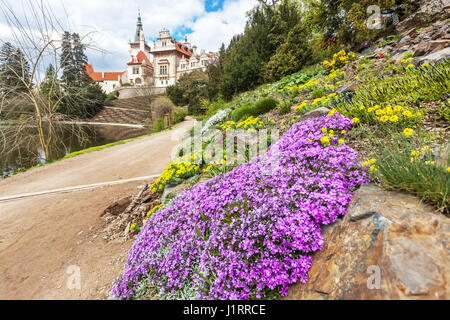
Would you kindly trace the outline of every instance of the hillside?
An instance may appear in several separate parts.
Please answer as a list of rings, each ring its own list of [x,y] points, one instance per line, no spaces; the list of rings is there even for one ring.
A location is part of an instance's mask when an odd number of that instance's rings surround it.
[[[271,299],[286,296],[292,299],[413,299],[418,296],[428,299],[449,298],[448,277],[450,264],[444,252],[449,240],[450,177],[449,139],[450,135],[450,95],[449,20],[442,20],[423,28],[413,28],[386,39],[358,54],[342,50],[321,63],[304,69],[281,80],[235,96],[231,102],[217,101],[210,105],[201,127],[191,131],[202,136],[187,137],[177,154],[181,156],[169,165],[148,190],[162,197],[146,215],[139,212],[127,227],[127,237],[136,237],[122,279],[113,286],[112,295],[120,299]],[[374,265],[383,273],[382,290],[369,291],[367,274]],[[271,137],[258,137],[264,128],[272,131]],[[233,135],[238,143],[233,147],[229,144]]]

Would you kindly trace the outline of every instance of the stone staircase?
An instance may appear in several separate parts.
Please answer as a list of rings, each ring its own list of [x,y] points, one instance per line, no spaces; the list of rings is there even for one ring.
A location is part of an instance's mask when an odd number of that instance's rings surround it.
[[[132,97],[134,98],[116,100],[112,101],[108,105],[103,107],[99,113],[89,120],[91,122],[112,123],[131,124],[144,124],[145,120],[150,117],[151,108],[149,101],[147,97]]]

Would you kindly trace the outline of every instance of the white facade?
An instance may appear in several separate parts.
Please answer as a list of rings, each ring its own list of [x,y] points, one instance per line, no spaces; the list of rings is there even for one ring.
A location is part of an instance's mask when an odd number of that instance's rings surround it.
[[[217,58],[217,54],[213,53],[207,53],[203,50],[198,54],[196,46],[191,46],[186,37],[183,43],[180,42],[171,37],[169,30],[164,28],[160,31],[157,40],[151,49],[145,39],[141,18],[139,13],[134,41],[129,41],[129,52],[131,60],[128,62],[126,70],[122,72],[95,72],[91,65],[86,66],[87,72],[95,82],[99,82],[102,88],[106,93],[110,93],[122,86],[131,86],[135,87],[144,86],[160,88],[164,88],[175,84],[180,77],[184,74],[196,70],[201,70],[206,71],[207,65],[213,60]]]

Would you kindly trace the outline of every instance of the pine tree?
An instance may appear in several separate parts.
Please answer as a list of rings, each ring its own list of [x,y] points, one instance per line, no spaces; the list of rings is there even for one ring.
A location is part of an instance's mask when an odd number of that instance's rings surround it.
[[[63,113],[81,118],[93,116],[102,106],[106,97],[100,86],[96,83],[86,74],[85,67],[87,63],[87,57],[85,53],[85,47],[82,43],[80,37],[77,33],[70,34],[69,32],[64,32],[62,39],[62,47],[60,59],[60,63],[63,70],[61,80],[62,87],[65,91],[66,97],[61,109]]]
[[[29,63],[20,49],[15,49],[11,43],[7,42],[0,48],[0,86],[2,93],[15,94],[26,91],[27,85],[31,85],[31,79]]]
[[[69,88],[74,82],[75,78],[73,64],[74,56],[73,58],[72,41],[72,36],[69,32],[65,31],[62,37],[61,51],[60,58],[60,64],[62,71],[61,81],[64,88]]]
[[[59,81],[55,72],[56,72],[54,67],[51,63],[47,68],[45,77],[39,87],[39,91],[44,100],[48,101],[46,105],[50,105],[56,107],[55,105],[62,95]]]
[[[297,72],[311,59],[312,51],[308,43],[308,30],[301,21],[288,33],[286,41],[279,47],[266,66],[266,79],[271,81],[278,80],[284,76]]]

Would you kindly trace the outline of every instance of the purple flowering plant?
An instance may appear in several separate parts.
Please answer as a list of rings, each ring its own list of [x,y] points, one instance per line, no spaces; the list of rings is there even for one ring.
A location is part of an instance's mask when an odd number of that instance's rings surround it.
[[[146,281],[159,289],[161,294],[172,294],[187,284],[196,290],[197,299],[271,299],[286,295],[290,285],[300,281],[306,283],[312,260],[312,254],[322,248],[324,240],[321,233],[321,226],[332,223],[339,217],[344,215],[354,192],[360,184],[369,183],[369,175],[358,159],[357,153],[347,145],[338,142],[339,135],[332,136],[330,143],[324,144],[319,140],[326,134],[320,129],[324,127],[339,132],[347,132],[353,125],[352,121],[338,113],[295,123],[267,154],[255,158],[231,171],[194,186],[177,197],[151,217],[138,235],[129,255],[124,274],[114,285],[112,293],[118,299],[133,299],[141,282]]]

